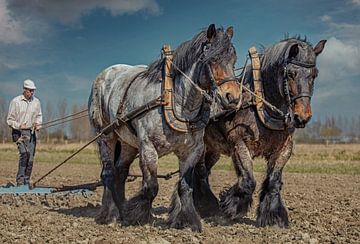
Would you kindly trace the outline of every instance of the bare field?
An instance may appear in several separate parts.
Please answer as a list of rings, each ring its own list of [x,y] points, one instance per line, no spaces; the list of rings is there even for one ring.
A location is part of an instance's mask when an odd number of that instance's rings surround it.
[[[98,188],[96,192],[90,196],[74,195],[20,196],[0,195],[0,243],[7,243],[290,243],[360,243],[360,145],[296,145],[295,153],[286,167],[284,175],[283,198],[288,209],[291,224],[289,229],[280,229],[276,227],[259,228],[255,227],[256,212],[258,193],[263,176],[264,166],[263,160],[256,160],[254,165],[257,187],[254,197],[254,205],[247,217],[241,221],[233,222],[221,217],[203,220],[203,233],[194,233],[187,229],[183,230],[169,229],[166,224],[167,210],[177,177],[167,180],[159,179],[160,186],[159,193],[153,204],[154,222],[143,226],[124,227],[119,223],[108,225],[99,225],[94,222],[94,217],[100,208],[102,188]],[[79,154],[44,180],[42,184],[50,185],[73,184],[91,182],[98,179],[101,168],[95,147],[92,147]],[[80,147],[80,144],[57,145],[40,145],[36,153],[33,180],[37,179]],[[14,144],[0,145],[0,185],[14,180],[17,168],[17,152]],[[231,186],[236,180],[229,158],[223,157],[214,170],[210,179],[214,191],[217,195],[225,187]],[[173,154],[161,159],[159,163],[159,173],[167,173],[177,168],[177,163]],[[132,195],[140,188],[141,179],[127,184],[127,195]],[[136,162],[132,170],[139,172]]]

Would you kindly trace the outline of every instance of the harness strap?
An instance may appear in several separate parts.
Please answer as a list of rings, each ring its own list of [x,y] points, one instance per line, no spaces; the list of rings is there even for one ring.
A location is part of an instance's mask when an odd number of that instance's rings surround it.
[[[203,103],[201,110],[201,116],[199,116],[193,121],[185,121],[177,118],[173,110],[174,102],[173,79],[171,75],[171,68],[173,64],[172,60],[173,60],[171,49],[169,45],[164,45],[162,50],[165,57],[164,68],[163,89],[162,87],[163,93],[163,102],[164,116],[167,123],[171,128],[177,131],[187,133],[199,130],[205,128],[208,122],[210,115],[210,107],[208,103]],[[201,90],[202,94],[205,91]],[[209,98],[204,97],[208,100]]]
[[[283,130],[286,128],[285,123],[285,118],[281,119],[271,117],[268,113],[265,108],[265,99],[263,85],[261,77],[261,66],[260,59],[255,47],[251,47],[249,50],[249,54],[251,59],[252,66],[252,70],[254,89],[254,93],[256,109],[260,120],[264,125],[266,127],[272,130]]]
[[[307,63],[299,61],[293,59],[289,59],[287,63],[289,63],[299,66],[307,68],[312,68],[316,66],[316,64],[314,63]]]

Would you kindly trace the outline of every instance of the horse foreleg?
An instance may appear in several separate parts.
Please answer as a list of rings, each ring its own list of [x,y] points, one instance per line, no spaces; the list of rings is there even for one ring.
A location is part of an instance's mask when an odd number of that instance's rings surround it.
[[[182,153],[176,152],[179,159],[180,169],[180,178],[178,182],[175,190],[172,197],[169,213],[169,217],[168,221],[171,228],[183,228],[190,227],[193,231],[202,232],[200,217],[195,208],[193,198],[193,172],[194,166],[200,159],[204,148],[203,144],[199,143],[188,150],[181,152]]]
[[[209,183],[209,179],[210,171],[213,166],[220,158],[220,154],[215,152],[207,151],[205,154],[197,164],[194,169],[193,189],[194,188],[193,194],[194,202],[195,206],[201,217],[208,217],[216,215],[219,213],[219,205],[218,201],[216,197],[212,191]]]
[[[147,140],[143,140],[139,151],[140,159],[140,165],[142,172],[143,176],[142,187],[140,191],[132,198],[125,202],[123,209],[123,217],[124,223],[128,225],[145,224],[150,222],[151,216],[151,211],[152,203],[158,192],[159,187],[157,177],[157,167],[158,155],[156,150],[153,144]]]
[[[242,217],[246,215],[251,206],[252,202],[252,196],[256,186],[256,182],[253,173],[252,160],[248,149],[244,142],[240,140],[234,147],[232,158],[233,163],[238,179],[237,183],[236,183],[230,188],[225,190],[220,193],[220,207],[222,212],[228,217],[234,220]]]
[[[116,220],[119,215],[119,212],[115,204],[113,199],[114,185],[114,153],[115,149],[116,141],[111,135],[106,135],[108,136],[103,136],[98,139],[97,142],[99,150],[100,158],[102,165],[101,179],[104,186],[104,190],[102,198],[102,205],[100,210],[95,219],[96,223],[105,224],[110,223]]]
[[[280,195],[281,190],[283,182],[282,181],[282,172],[283,168],[289,159],[291,155],[293,146],[293,142],[290,137],[285,143],[281,150],[279,155],[275,155],[269,159],[268,164],[267,175],[262,185],[262,189],[260,195],[260,202],[257,211],[257,225],[263,227],[269,225],[269,226],[276,225],[280,227],[286,227],[289,225],[288,214]]]

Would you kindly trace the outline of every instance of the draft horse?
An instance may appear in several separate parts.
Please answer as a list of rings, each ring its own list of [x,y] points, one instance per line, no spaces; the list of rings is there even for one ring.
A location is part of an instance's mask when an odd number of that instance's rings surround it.
[[[322,40],[314,48],[307,42],[298,37],[283,40],[266,49],[260,59],[255,52],[251,53],[252,64],[247,65],[244,80],[244,86],[255,92],[259,96],[255,97],[248,92],[243,93],[244,99],[241,109],[227,116],[220,117],[215,121],[211,121],[206,129],[205,137],[206,153],[202,160],[196,165],[194,172],[194,199],[196,207],[202,216],[209,216],[215,214],[220,210],[223,214],[233,220],[238,219],[246,215],[252,203],[252,196],[256,186],[256,182],[253,173],[252,159],[256,157],[264,157],[267,162],[266,178],[263,182],[257,212],[257,226],[277,225],[284,228],[289,225],[288,214],[281,197],[282,179],[282,170],[292,154],[294,144],[293,139],[295,128],[303,128],[312,116],[310,101],[313,94],[314,81],[318,74],[316,66],[316,58],[323,50],[326,40]],[[211,169],[218,161],[221,154],[231,156],[237,177],[237,182],[231,187],[221,192],[219,202],[211,190],[208,178]],[[262,98],[279,109],[272,109],[264,104]],[[258,63],[258,67],[254,67],[254,63]]]
[[[102,202],[102,207],[96,220],[100,223],[107,223],[117,217],[126,225],[144,224],[150,221],[152,203],[158,192],[158,183],[157,176],[158,158],[172,152],[178,157],[180,174],[176,189],[173,194],[169,214],[169,226],[177,228],[189,227],[194,231],[201,231],[201,225],[200,218],[193,204],[192,191],[192,175],[194,164],[198,162],[204,151],[203,136],[212,108],[231,109],[236,108],[240,95],[240,90],[233,70],[236,60],[236,53],[231,41],[233,34],[233,28],[229,27],[226,31],[212,24],[206,30],[199,33],[192,39],[181,44],[171,53],[167,50],[163,57],[148,66],[115,65],[108,68],[98,75],[93,85],[89,100],[89,111],[91,123],[98,133],[112,121],[119,119],[120,125],[106,135],[101,136],[97,142],[103,167],[101,177],[105,187]],[[140,165],[143,176],[141,190],[134,196],[127,200],[125,196],[125,184],[130,165],[139,153]],[[151,107],[128,121],[123,120],[140,107]],[[153,106],[155,101],[162,101],[162,106]],[[164,99],[168,99],[170,103],[163,104]]]

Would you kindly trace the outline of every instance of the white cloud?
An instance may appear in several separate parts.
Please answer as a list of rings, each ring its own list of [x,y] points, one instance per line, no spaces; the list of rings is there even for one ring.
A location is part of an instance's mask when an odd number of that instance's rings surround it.
[[[155,0],[88,0],[84,1],[62,0],[0,0],[0,43],[7,43],[20,44],[31,40],[31,37],[41,38],[42,34],[48,33],[51,28],[51,23],[60,23],[64,25],[81,26],[81,18],[92,13],[91,12],[97,9],[103,9],[110,12],[114,16],[134,13],[140,11],[144,11],[153,14],[160,14],[160,7]]]
[[[344,22],[347,18],[341,17],[345,14],[348,14],[360,5],[360,0],[351,0],[347,2],[352,4],[352,8],[343,8],[337,12],[330,15],[328,13],[320,17],[323,22],[327,24],[327,29],[323,34],[323,36],[327,36],[328,41],[323,52],[318,59],[319,77],[317,80],[318,85],[320,88],[318,92],[318,99],[323,103],[332,103],[332,101],[339,101],[352,97],[360,92],[358,83],[360,75],[360,24],[357,22]],[[356,102],[352,101],[354,105]]]
[[[29,39],[25,34],[24,26],[22,22],[13,17],[7,7],[7,2],[4,0],[0,0],[0,42],[7,43],[13,43],[17,44],[27,42]]]
[[[360,50],[359,46],[354,45],[345,43],[345,42],[340,40],[335,37],[331,37],[327,42],[323,53],[319,57],[319,61],[322,69],[328,69],[329,72],[333,73],[335,72],[337,76],[360,74]]]
[[[321,21],[326,22],[327,22],[332,20],[331,16],[327,15],[324,15],[320,17]]]
[[[339,101],[336,97],[340,98],[346,96],[357,93],[356,88],[353,84],[353,78],[360,75],[360,47],[353,45],[340,40],[332,36],[328,41],[322,54],[319,55],[318,62],[319,76],[316,82],[319,89],[316,96],[319,101],[325,103],[325,101],[333,100]]]
[[[351,0],[352,3],[356,5],[359,5],[360,7],[360,0]]]
[[[156,14],[160,12],[160,9],[155,0],[88,0],[84,1],[62,0],[42,0],[32,1],[26,0],[26,4],[24,4],[24,0],[12,0],[8,1],[10,10],[19,15],[30,15],[35,18],[39,18],[59,22],[66,25],[78,24],[83,16],[86,16],[96,9],[103,9],[109,11],[114,16],[130,13],[134,13],[143,10],[152,14]]]

